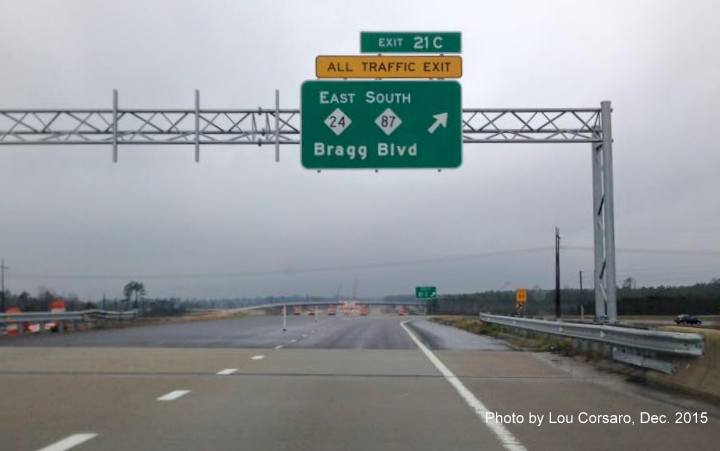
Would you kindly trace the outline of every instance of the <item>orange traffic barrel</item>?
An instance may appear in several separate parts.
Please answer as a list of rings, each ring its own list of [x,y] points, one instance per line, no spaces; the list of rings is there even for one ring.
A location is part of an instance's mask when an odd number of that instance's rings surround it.
[[[50,309],[51,313],[59,313],[66,312],[66,305],[65,301],[60,299],[55,299],[57,300],[52,301],[50,305]],[[62,321],[52,321],[54,322],[49,322],[45,324],[45,329],[49,331],[59,331],[60,327],[62,327],[63,323]]]
[[[12,323],[7,323],[6,332],[8,336],[17,336],[20,334],[19,323],[14,322]],[[5,314],[10,315],[18,314],[22,313],[20,307],[7,307]]]
[[[60,300],[58,299],[51,302],[50,309],[51,312],[65,312],[66,310],[66,304],[64,300]]]

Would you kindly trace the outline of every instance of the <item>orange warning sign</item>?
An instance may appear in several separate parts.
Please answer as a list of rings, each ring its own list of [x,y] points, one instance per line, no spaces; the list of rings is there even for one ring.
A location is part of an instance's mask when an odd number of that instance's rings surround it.
[[[527,299],[527,289],[521,288],[523,289],[517,289],[516,292],[516,302],[522,304],[526,303]]]
[[[384,78],[460,78],[462,74],[462,58],[458,56],[361,56],[316,56],[316,77],[321,78],[369,78],[373,79]]]

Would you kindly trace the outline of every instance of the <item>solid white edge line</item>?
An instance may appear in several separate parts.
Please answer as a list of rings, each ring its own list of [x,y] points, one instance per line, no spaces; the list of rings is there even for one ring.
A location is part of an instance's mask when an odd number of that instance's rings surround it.
[[[59,441],[45,447],[37,451],[64,451],[74,447],[94,438],[99,434],[96,433],[78,433],[69,436]]]
[[[191,392],[191,390],[175,390],[157,398],[158,401],[172,401],[177,399]]]
[[[424,345],[406,325],[410,321],[404,321],[400,323],[402,327],[418,347],[451,385],[471,408],[481,420],[495,435],[506,450],[511,451],[527,451],[524,445],[506,428],[501,424],[494,422],[490,423],[486,421],[486,414],[490,412],[485,405],[468,389],[464,385],[434,354],[431,350]]]
[[[230,375],[238,371],[238,369],[234,368],[227,368],[229,369],[224,369],[215,374],[219,375]]]

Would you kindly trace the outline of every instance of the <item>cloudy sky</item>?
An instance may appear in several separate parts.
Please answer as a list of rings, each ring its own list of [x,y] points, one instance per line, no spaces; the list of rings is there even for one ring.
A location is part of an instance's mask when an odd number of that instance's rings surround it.
[[[464,107],[594,107],[607,98],[613,105],[618,280],[631,275],[641,284],[688,283],[720,276],[720,157],[715,130],[720,111],[719,5],[712,1],[304,1],[0,1],[0,108],[110,108],[112,88],[118,88],[122,108],[192,108],[194,89],[200,89],[203,106],[210,108],[272,108],[275,88],[281,91],[281,107],[298,108],[301,81],[313,78],[316,54],[358,54],[360,30],[461,30],[464,67],[462,82]],[[121,148],[120,162],[113,165],[109,147],[0,147],[0,254],[8,265],[7,288],[34,292],[42,285],[84,297],[119,296],[127,275],[138,275],[152,296],[209,297],[304,294],[334,295],[340,283],[347,294],[357,278],[359,296],[410,293],[417,284],[437,285],[440,293],[553,285],[553,231],[559,226],[565,246],[592,247],[590,145],[465,145],[461,169],[442,171],[308,171],[301,167],[298,146],[283,146],[281,163],[275,163],[271,147],[204,148],[200,165],[193,162],[191,147]],[[578,270],[592,272],[592,252],[570,248],[563,253],[562,285],[577,286]],[[656,253],[671,249],[702,252]]]

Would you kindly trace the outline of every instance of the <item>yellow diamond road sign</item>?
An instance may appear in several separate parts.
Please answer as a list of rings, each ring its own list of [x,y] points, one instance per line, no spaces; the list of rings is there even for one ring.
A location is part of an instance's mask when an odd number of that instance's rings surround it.
[[[316,61],[316,77],[321,78],[369,78],[373,79],[388,78],[460,78],[462,74],[462,60],[460,56],[361,56],[317,56]]]

